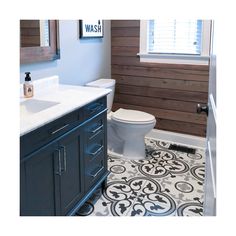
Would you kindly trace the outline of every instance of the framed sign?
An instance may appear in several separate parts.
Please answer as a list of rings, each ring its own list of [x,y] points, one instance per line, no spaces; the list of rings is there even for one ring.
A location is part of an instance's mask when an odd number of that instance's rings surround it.
[[[103,20],[97,19],[99,20],[79,20],[80,36],[78,37],[83,38],[102,38],[103,36]]]

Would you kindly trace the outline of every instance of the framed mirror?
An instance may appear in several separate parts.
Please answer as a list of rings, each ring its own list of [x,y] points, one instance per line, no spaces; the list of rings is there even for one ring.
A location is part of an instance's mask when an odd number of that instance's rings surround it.
[[[60,58],[59,40],[58,33],[58,20],[20,20],[20,64],[27,64],[36,62],[47,61],[55,60]]]

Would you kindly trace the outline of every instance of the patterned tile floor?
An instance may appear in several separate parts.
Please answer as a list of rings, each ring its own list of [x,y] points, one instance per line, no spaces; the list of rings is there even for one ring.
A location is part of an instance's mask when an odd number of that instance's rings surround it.
[[[89,201],[87,201],[77,214],[79,216],[203,216],[203,192],[204,172],[205,158],[204,149],[196,149],[196,154],[189,154],[182,152],[167,149],[171,143],[145,138],[146,148],[146,152],[147,160],[132,161],[124,159],[120,159],[109,156],[108,161],[108,166],[110,173],[108,177],[107,188],[102,194],[100,189]]]

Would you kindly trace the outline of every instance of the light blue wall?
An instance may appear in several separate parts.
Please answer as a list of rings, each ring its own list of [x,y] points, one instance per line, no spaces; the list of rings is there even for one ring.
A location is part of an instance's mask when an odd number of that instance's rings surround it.
[[[104,77],[111,78],[111,49],[110,26],[110,21],[104,19],[104,37],[96,39],[79,39],[78,26],[78,20],[60,20],[59,23],[60,49],[60,59],[54,61],[31,64],[23,65],[20,66],[20,82],[23,83],[25,75],[23,73],[30,70],[32,79],[35,80],[54,75],[59,75],[60,83],[78,85],[83,85],[86,83],[99,78]]]

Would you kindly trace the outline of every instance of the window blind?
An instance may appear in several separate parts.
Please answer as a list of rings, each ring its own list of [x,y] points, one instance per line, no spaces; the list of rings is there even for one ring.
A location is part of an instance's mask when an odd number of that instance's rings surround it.
[[[151,53],[177,54],[186,54],[201,55],[201,47],[202,41],[201,43],[202,33],[202,20],[165,20],[160,19],[156,20],[149,20],[149,29],[148,52]]]

